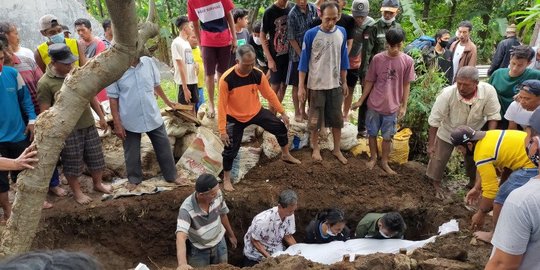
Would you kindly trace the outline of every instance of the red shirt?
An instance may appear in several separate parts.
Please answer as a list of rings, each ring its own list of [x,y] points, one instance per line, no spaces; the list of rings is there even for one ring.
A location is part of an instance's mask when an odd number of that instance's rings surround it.
[[[232,0],[188,0],[187,4],[188,16],[189,20],[196,23],[200,20],[201,26],[200,36],[201,40],[201,46],[212,47],[222,47],[229,46],[232,41],[231,35],[225,15],[233,9],[234,7]]]

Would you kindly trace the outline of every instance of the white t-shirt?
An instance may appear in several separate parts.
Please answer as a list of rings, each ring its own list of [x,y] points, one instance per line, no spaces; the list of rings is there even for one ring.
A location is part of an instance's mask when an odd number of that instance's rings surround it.
[[[537,255],[540,248],[540,210],[540,179],[535,178],[531,178],[526,184],[512,191],[504,203],[494,234],[492,241],[493,247],[512,255],[523,255],[523,259],[519,268],[524,270],[537,269],[540,264],[540,256]]]
[[[29,49],[24,47],[20,47],[18,52],[17,52],[14,54],[20,57],[20,56],[24,56],[33,60],[34,60],[34,52],[31,52],[33,51]]]
[[[513,121],[520,125],[524,128],[528,126],[529,126],[529,120],[531,116],[533,113],[533,111],[528,111],[522,107],[520,103],[515,101],[513,101],[509,106],[504,116],[504,118],[508,120],[509,121]]]
[[[458,43],[456,46],[454,55],[453,56],[453,68],[454,76],[453,75],[454,79],[456,75],[459,67],[459,63],[460,59],[463,54],[465,47]]]
[[[180,76],[180,72],[176,60],[182,60],[186,67],[186,76],[187,84],[197,84],[198,80],[196,68],[196,64],[193,56],[192,49],[189,42],[180,37],[176,37],[173,41],[171,45],[171,50],[172,60],[174,68],[174,80],[176,84],[181,85],[182,81]]]

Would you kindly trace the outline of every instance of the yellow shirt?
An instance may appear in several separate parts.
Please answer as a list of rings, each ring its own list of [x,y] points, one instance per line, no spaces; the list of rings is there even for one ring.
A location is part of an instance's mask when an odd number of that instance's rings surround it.
[[[192,52],[194,59],[198,66],[198,87],[200,88],[204,87],[205,75],[202,57],[200,48],[198,45],[196,48],[192,48]]]
[[[65,38],[65,43],[69,48],[72,53],[77,59],[77,60],[74,64],[75,67],[79,67],[79,57],[78,44],[76,39],[69,38]],[[38,46],[38,50],[42,59],[44,64],[47,65],[51,62],[51,59],[48,53],[48,48],[49,46],[46,41]]]
[[[486,132],[486,136],[477,142],[474,152],[474,159],[479,174],[481,178],[482,192],[482,196],[489,199],[494,199],[499,188],[499,184],[497,180],[496,168],[507,168],[513,171],[524,168],[536,168],[536,166],[531,162],[526,153],[525,148],[525,144],[526,132],[515,130],[491,130]]]

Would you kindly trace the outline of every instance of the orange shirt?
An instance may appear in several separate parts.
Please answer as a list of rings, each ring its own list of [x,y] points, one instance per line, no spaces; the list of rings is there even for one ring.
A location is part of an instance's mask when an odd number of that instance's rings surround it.
[[[271,87],[267,78],[261,70],[255,68],[247,75],[241,75],[237,73],[234,66],[225,72],[221,77],[219,81],[218,116],[218,127],[221,134],[226,134],[226,116],[228,115],[243,123],[247,122],[253,118],[260,111],[262,107],[259,97],[259,91],[263,97],[269,101],[270,105],[280,113],[285,112],[275,93]]]

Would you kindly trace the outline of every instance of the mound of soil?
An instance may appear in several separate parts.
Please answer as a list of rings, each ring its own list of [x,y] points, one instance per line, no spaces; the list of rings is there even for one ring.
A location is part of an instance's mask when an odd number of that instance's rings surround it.
[[[349,165],[342,165],[327,151],[323,152],[324,162],[312,162],[309,151],[304,150],[292,153],[304,162],[300,165],[291,165],[278,160],[268,160],[263,158],[258,166],[251,170],[241,182],[235,186],[236,191],[224,194],[230,210],[229,218],[239,241],[237,249],[229,251],[229,261],[232,265],[213,266],[207,269],[237,269],[242,260],[243,237],[255,215],[275,205],[280,191],[290,188],[299,194],[299,207],[296,213],[297,232],[294,236],[299,243],[304,239],[304,229],[317,212],[327,207],[339,207],[345,211],[348,226],[354,231],[358,221],[368,212],[400,211],[405,218],[408,228],[405,238],[413,240],[425,239],[437,233],[438,226],[453,218],[458,220],[462,228],[460,233],[446,236],[410,255],[424,269],[471,269],[462,267],[482,268],[489,256],[491,245],[470,246],[471,232],[467,230],[470,214],[456,198],[445,201],[436,200],[429,182],[424,179],[425,168],[421,164],[413,163],[393,167],[401,174],[391,177],[380,169],[366,170],[365,159],[348,155]],[[91,193],[95,201],[89,206],[79,206],[70,198],[54,198],[55,208],[44,211],[41,223],[41,228],[34,242],[34,249],[60,249],[85,251],[95,256],[104,264],[106,269],[126,269],[135,267],[139,261],[154,269],[176,269],[175,231],[178,209],[183,200],[193,192],[193,187],[181,187],[174,190],[152,195],[122,198],[103,202],[99,200],[100,194]],[[285,256],[266,260],[252,269],[396,269],[396,254],[376,254],[357,258],[355,262],[339,263],[332,266],[322,265],[308,261],[301,257]],[[443,263],[454,263],[457,268],[437,268]],[[434,266],[425,262],[438,257]]]

